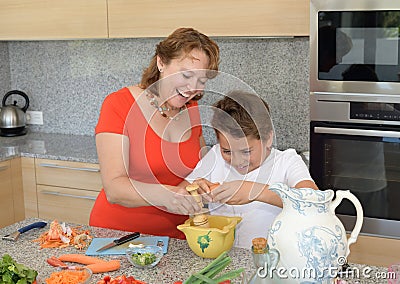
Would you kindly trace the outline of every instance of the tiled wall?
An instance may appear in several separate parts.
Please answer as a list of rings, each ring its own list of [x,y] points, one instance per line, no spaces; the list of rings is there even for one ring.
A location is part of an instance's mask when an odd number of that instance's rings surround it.
[[[30,98],[30,110],[43,110],[44,126],[29,126],[32,131],[55,133],[93,135],[102,101],[107,94],[126,86],[139,83],[142,71],[147,65],[154,52],[155,45],[161,39],[113,39],[109,40],[46,41],[0,42],[0,91],[10,88],[25,91]],[[277,138],[277,147],[281,149],[294,148],[300,151],[308,149],[309,117],[308,84],[309,72],[308,68],[309,58],[308,37],[302,38],[215,38],[221,49],[221,61],[220,70],[239,79],[252,88],[270,104]],[[211,144],[215,141],[211,129],[205,129],[205,136],[207,143]],[[202,104],[212,104],[212,98],[205,98]],[[7,68],[9,62],[9,75]]]

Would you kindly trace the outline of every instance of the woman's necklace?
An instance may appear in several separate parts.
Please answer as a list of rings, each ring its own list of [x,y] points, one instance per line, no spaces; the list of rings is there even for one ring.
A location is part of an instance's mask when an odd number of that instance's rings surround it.
[[[179,117],[182,112],[186,107],[186,105],[183,106],[179,108],[179,112],[174,116],[172,117],[166,114],[166,113],[164,112],[172,110],[169,107],[165,106],[159,106],[159,104],[155,96],[152,94],[148,92],[146,92],[146,96],[150,103],[162,116],[171,120],[179,120]]]

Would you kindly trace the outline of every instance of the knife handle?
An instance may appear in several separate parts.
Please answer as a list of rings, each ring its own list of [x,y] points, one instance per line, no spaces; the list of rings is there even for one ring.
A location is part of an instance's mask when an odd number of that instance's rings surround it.
[[[134,233],[127,235],[115,240],[114,241],[115,244],[118,245],[122,244],[137,238],[140,237],[140,233],[138,232],[134,232]]]
[[[48,224],[45,222],[37,222],[33,223],[22,228],[18,229],[18,232],[23,233],[30,230],[34,228],[42,228],[46,226]]]

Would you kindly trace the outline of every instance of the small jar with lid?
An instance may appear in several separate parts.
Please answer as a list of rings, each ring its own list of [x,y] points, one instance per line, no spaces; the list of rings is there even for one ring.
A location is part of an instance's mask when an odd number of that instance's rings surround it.
[[[253,240],[252,253],[253,259],[256,269],[251,278],[248,284],[262,284],[273,283],[273,279],[276,275],[272,275],[274,267],[275,269],[279,261],[279,252],[275,249],[269,249],[266,238],[255,238]]]

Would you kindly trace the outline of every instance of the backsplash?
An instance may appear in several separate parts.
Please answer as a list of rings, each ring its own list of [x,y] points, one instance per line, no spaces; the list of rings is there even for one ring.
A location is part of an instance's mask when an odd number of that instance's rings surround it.
[[[137,84],[140,80],[142,71],[147,65],[154,52],[155,46],[160,40],[152,38],[134,39],[87,40],[67,41],[24,41],[0,42],[0,90],[2,94],[11,89],[17,89],[26,92],[31,100],[29,110],[39,110],[43,112],[44,126],[29,126],[31,131],[80,135],[93,135],[103,99],[110,93],[126,86]],[[281,149],[294,148],[299,151],[308,150],[309,132],[309,41],[307,36],[298,38],[215,38],[221,49],[221,61],[220,70],[244,81],[270,104],[277,140],[277,147]],[[215,144],[214,133],[210,128],[205,128],[204,134],[207,144]],[[212,97],[201,99],[201,104],[213,104]]]
[[[8,47],[7,42],[1,42],[0,40],[0,106],[1,108],[1,103],[3,96],[6,92],[10,91],[11,86],[10,69],[10,64],[8,52]]]

